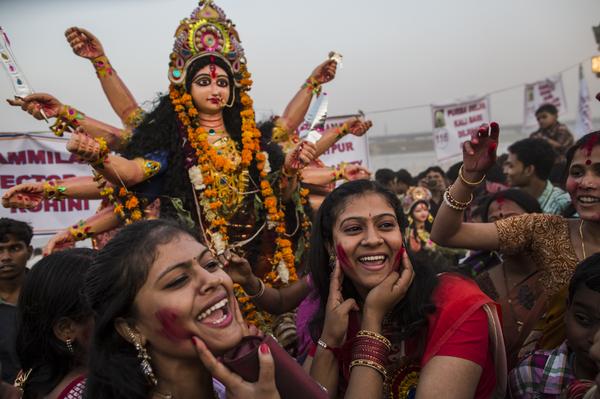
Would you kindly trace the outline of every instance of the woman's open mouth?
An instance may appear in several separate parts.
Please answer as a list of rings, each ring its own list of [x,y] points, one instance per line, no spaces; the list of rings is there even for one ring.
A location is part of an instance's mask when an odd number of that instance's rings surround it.
[[[382,269],[386,264],[389,256],[382,254],[377,255],[372,255],[362,256],[358,258],[358,263],[364,268],[370,271],[377,271]]]
[[[204,325],[216,328],[221,328],[226,327],[232,322],[233,318],[233,314],[229,307],[229,298],[226,297],[220,300],[209,307],[205,310],[197,317],[197,321]]]

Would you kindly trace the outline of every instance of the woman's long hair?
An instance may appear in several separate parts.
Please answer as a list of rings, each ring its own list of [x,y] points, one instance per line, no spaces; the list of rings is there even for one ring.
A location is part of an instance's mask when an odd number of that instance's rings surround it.
[[[77,322],[84,322],[91,317],[92,313],[81,294],[84,276],[91,264],[94,251],[86,248],[74,248],[52,254],[38,261],[28,274],[20,295],[17,311],[17,319],[18,331],[16,341],[16,350],[24,372],[31,371],[23,387],[23,399],[35,399],[44,397],[55,388],[60,381],[71,371],[85,362],[88,349],[73,342],[74,353],[70,352],[65,343],[54,334],[54,327],[60,319],[67,318]]]
[[[313,223],[308,261],[314,283],[320,297],[319,310],[310,324],[310,333],[315,343],[318,339],[322,331],[325,315],[325,308],[328,296],[331,270],[327,246],[333,247],[333,228],[337,218],[350,199],[355,197],[373,193],[382,196],[390,206],[394,209],[401,231],[406,231],[407,224],[401,204],[395,195],[376,182],[367,180],[357,180],[345,183],[337,188],[326,197],[319,210]],[[412,336],[426,326],[426,316],[436,310],[431,298],[432,293],[438,282],[436,275],[428,264],[422,262],[408,250],[414,269],[415,277],[405,297],[392,311],[393,320],[398,322],[401,327],[400,335],[404,339]],[[342,294],[345,299],[353,298],[360,303],[361,299],[351,280],[347,278],[343,281]],[[405,248],[410,248],[405,242]]]
[[[129,159],[146,156],[151,153],[159,151],[166,152],[168,167],[163,179],[164,183],[161,192],[169,195],[161,197],[161,217],[178,218],[177,210],[172,204],[171,199],[179,199],[194,221],[198,224],[194,194],[188,175],[185,160],[182,135],[187,136],[172,105],[169,93],[159,97],[155,107],[144,119],[136,129],[130,142],[123,152],[124,156]],[[240,97],[240,89],[235,86],[230,69],[224,61],[216,57],[211,62],[211,57],[207,56],[198,59],[190,66],[186,74],[185,89],[190,94],[194,75],[201,69],[212,62],[227,72],[231,89],[230,94],[235,97],[232,107],[223,108],[223,118],[227,131],[240,150],[242,146],[242,122],[240,114],[243,109]],[[271,131],[266,129],[262,131],[261,142],[261,149],[268,152],[272,170],[279,170],[283,164],[283,157],[281,148],[271,141]],[[251,179],[258,184],[260,179],[255,159],[249,167]],[[196,157],[192,151],[191,156]]]
[[[91,399],[148,399],[152,387],[142,372],[134,345],[126,341],[115,329],[115,322],[119,317],[130,321],[135,315],[134,300],[139,290],[145,282],[150,268],[156,258],[158,246],[168,243],[178,236],[185,234],[194,235],[174,221],[161,219],[136,222],[123,228],[117,234],[97,255],[85,278],[84,293],[94,313],[96,319],[89,359],[89,369],[85,397]]]

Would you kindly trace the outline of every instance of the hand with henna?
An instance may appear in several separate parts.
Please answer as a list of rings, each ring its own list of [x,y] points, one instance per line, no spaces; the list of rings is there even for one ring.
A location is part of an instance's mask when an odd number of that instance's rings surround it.
[[[322,85],[331,81],[335,78],[337,67],[337,62],[333,60],[328,59],[328,60],[322,63],[314,69],[310,76]]]
[[[363,136],[372,126],[372,122],[369,120],[362,120],[359,118],[354,117],[345,121],[344,124],[348,127],[349,133],[358,137]]]
[[[71,234],[70,230],[66,229],[59,232],[52,236],[43,249],[43,256],[46,256],[55,252],[74,247],[75,243]]]
[[[19,106],[22,110],[27,112],[33,116],[36,120],[44,120],[44,117],[40,111],[42,110],[48,118],[54,117],[58,116],[63,104],[52,95],[45,93],[35,93],[23,98],[7,99],[7,102],[12,106]]]
[[[43,182],[33,182],[31,183],[22,183],[7,190],[2,197],[2,206],[6,208],[31,209],[37,207],[44,199],[44,195]]]
[[[71,136],[65,148],[70,152],[76,155],[86,162],[92,164],[96,163],[100,158],[100,144],[93,138],[87,135],[84,130],[80,126]]]
[[[65,31],[66,38],[74,53],[79,56],[91,60],[104,55],[104,51],[101,42],[92,34],[87,30],[77,27],[71,27]]]
[[[496,150],[498,146],[499,130],[499,126],[496,122],[492,122],[489,126],[486,123],[473,133],[471,139],[463,144],[463,171],[464,177],[471,181],[478,181],[494,163],[496,160]]]
[[[303,141],[298,143],[294,149],[286,154],[284,166],[284,170],[289,173],[294,173],[300,170],[306,166],[314,160],[316,156],[316,148],[315,144],[307,141]]]
[[[371,175],[370,171],[364,167],[360,165],[354,164],[347,164],[344,168],[342,172],[342,176],[345,180],[350,181],[362,179],[369,179]]]

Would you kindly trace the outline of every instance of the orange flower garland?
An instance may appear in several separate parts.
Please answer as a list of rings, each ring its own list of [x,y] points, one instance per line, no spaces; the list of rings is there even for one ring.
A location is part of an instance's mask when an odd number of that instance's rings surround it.
[[[190,145],[195,149],[198,159],[197,164],[203,174],[203,182],[205,189],[198,199],[203,206],[206,218],[210,225],[207,231],[213,239],[213,245],[217,246],[215,242],[221,240],[224,247],[216,250],[224,250],[227,245],[228,239],[227,229],[228,223],[217,211],[222,205],[217,196],[217,191],[214,187],[214,182],[208,171],[215,170],[222,173],[230,174],[238,172],[249,167],[253,159],[256,160],[260,178],[260,189],[263,199],[263,205],[267,214],[267,227],[277,233],[275,254],[271,260],[272,271],[265,276],[264,282],[270,285],[280,283],[281,279],[278,270],[284,265],[289,273],[289,283],[297,280],[296,270],[294,266],[295,260],[291,241],[285,238],[285,226],[284,213],[280,204],[268,179],[268,173],[265,169],[267,159],[265,154],[260,151],[260,140],[261,134],[256,126],[252,100],[247,93],[252,82],[249,73],[244,68],[242,83],[244,87],[239,98],[244,108],[240,113],[242,120],[242,138],[241,161],[237,166],[228,158],[219,154],[208,141],[208,134],[204,128],[198,126],[195,119],[198,114],[190,94],[186,93],[183,87],[172,85],[170,89],[170,98],[181,123],[185,127]]]

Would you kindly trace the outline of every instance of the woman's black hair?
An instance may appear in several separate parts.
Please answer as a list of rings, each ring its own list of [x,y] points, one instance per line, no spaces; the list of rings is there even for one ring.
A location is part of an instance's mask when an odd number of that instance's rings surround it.
[[[129,159],[146,156],[151,153],[159,151],[166,152],[167,156],[168,167],[163,178],[163,186],[161,192],[169,194],[161,196],[160,214],[162,218],[179,219],[178,209],[172,204],[172,199],[179,199],[183,207],[198,226],[199,224],[196,208],[194,191],[188,176],[186,164],[186,157],[196,158],[193,150],[186,153],[186,149],[183,143],[187,136],[172,105],[170,97],[166,94],[160,97],[154,109],[150,112],[136,129],[129,144],[123,152],[124,156]],[[243,109],[240,97],[240,89],[234,86],[229,67],[224,61],[217,57],[213,59],[207,56],[194,61],[187,71],[185,84],[187,92],[190,92],[194,75],[201,69],[212,62],[226,71],[229,77],[231,91],[236,99],[231,107],[223,108],[223,117],[226,129],[230,136],[237,144],[239,151],[242,147],[242,123],[240,114]],[[260,147],[262,151],[267,151],[272,171],[282,169],[284,161],[284,156],[280,147],[275,143],[271,143],[271,129],[261,129]],[[248,258],[252,265],[256,259],[258,240],[255,240],[245,247]],[[259,187],[260,176],[254,159],[249,167],[250,179]],[[261,209],[257,212],[264,220],[265,210]],[[254,201],[254,196],[247,195],[246,201]],[[135,186],[132,191],[137,191]]]
[[[25,372],[31,371],[23,387],[23,399],[35,399],[44,397],[55,388],[62,379],[75,368],[83,365],[86,361],[88,349],[72,342],[74,353],[70,352],[65,343],[54,334],[54,327],[58,321],[65,317],[79,323],[91,319],[92,313],[81,293],[85,273],[91,265],[95,251],[87,248],[76,248],[54,253],[45,257],[35,264],[28,274],[20,295],[17,310],[17,321],[18,329],[16,341],[16,349],[22,368]]]
[[[128,320],[135,316],[134,302],[136,295],[147,279],[149,269],[156,258],[159,246],[170,242],[180,235],[195,235],[174,221],[161,219],[136,222],[123,228],[98,253],[85,278],[84,293],[96,317],[95,326],[89,358],[89,369],[85,397],[91,399],[147,399],[152,387],[142,372],[135,347],[124,339],[115,328],[115,322],[119,317]]]
[[[565,167],[563,173],[563,180],[565,184],[569,174],[569,170],[575,154],[577,150],[585,146],[590,146],[590,148],[600,145],[600,130],[591,132],[582,137],[573,144],[568,150],[566,154],[566,160]]]
[[[383,197],[390,206],[394,209],[401,231],[406,231],[407,222],[397,196],[376,182],[367,180],[357,180],[342,184],[328,195],[323,202],[314,220],[308,258],[308,262],[314,283],[320,297],[320,303],[318,311],[309,325],[311,336],[316,343],[319,338],[324,324],[326,302],[329,295],[329,289],[330,275],[332,270],[329,264],[329,257],[328,246],[331,247],[333,242],[333,228],[337,218],[351,198],[374,193]],[[405,297],[392,311],[393,319],[402,326],[400,332],[402,339],[409,338],[426,326],[426,316],[436,310],[431,298],[432,293],[438,282],[438,278],[429,266],[420,262],[413,254],[408,251],[414,270],[415,278]],[[353,298],[360,303],[361,299],[355,287],[349,279],[345,279],[342,288],[342,293],[345,299]],[[405,248],[410,248],[405,243]]]
[[[482,211],[481,213],[483,222],[489,222],[489,208],[492,203],[500,198],[506,199],[514,202],[526,212],[524,213],[542,213],[542,211],[538,201],[529,194],[522,190],[518,189],[509,189],[497,192],[490,196],[482,206],[481,205]]]
[[[587,258],[578,264],[570,280],[568,292],[568,301],[571,303],[577,289],[584,285],[591,290],[600,293],[600,251]]]

